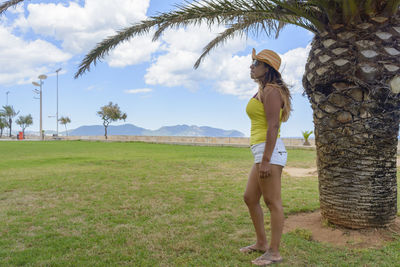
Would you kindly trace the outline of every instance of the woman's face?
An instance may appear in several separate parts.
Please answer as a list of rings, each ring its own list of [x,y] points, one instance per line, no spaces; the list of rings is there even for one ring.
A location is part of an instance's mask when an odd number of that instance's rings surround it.
[[[265,75],[265,74],[268,70],[268,69],[263,62],[257,60],[253,60],[253,62],[250,67],[250,75],[252,79],[257,79],[255,80],[262,79]]]

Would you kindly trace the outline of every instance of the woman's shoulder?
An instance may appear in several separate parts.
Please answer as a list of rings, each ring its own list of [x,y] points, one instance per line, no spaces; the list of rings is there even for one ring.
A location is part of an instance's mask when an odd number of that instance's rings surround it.
[[[263,97],[265,101],[262,101],[266,103],[267,98],[277,99],[280,98],[281,100],[281,85],[280,85],[276,83],[267,83],[264,88],[263,93]]]
[[[276,83],[269,83],[265,84],[264,88],[267,89],[280,89],[281,85],[280,85]]]
[[[266,92],[270,92],[275,90],[279,91],[281,88],[281,86],[279,84],[275,83],[267,83],[264,87],[263,91]]]

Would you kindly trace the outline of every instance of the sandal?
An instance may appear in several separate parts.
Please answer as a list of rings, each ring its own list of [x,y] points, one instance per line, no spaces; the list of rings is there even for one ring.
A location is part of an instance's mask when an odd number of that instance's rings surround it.
[[[265,250],[259,249],[252,247],[255,245],[251,245],[244,247],[240,248],[240,250],[238,250],[242,253],[246,253],[249,254],[255,252],[265,253],[267,251]]]
[[[281,257],[277,259],[275,258],[273,258],[272,254],[269,252],[267,252],[265,253],[259,257],[252,261],[252,264],[259,266],[265,266],[273,264],[282,262],[283,260],[283,258]]]

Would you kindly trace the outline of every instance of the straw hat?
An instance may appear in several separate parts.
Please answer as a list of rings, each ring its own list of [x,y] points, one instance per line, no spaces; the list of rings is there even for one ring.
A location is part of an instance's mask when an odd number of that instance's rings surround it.
[[[263,50],[257,54],[256,53],[255,49],[253,47],[252,54],[252,59],[255,60],[261,61],[266,63],[276,70],[278,72],[279,72],[279,68],[281,64],[281,59],[278,54],[271,50],[265,49]]]

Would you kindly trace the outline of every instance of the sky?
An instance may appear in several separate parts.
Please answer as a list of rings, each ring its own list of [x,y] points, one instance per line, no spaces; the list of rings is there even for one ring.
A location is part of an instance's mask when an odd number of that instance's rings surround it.
[[[126,121],[111,123],[117,125],[128,123],[151,130],[166,126],[185,124],[241,131],[246,136],[250,136],[250,121],[245,111],[248,100],[257,90],[257,85],[250,77],[251,50],[272,49],[282,57],[281,72],[284,79],[291,87],[293,111],[288,121],[281,126],[281,137],[302,137],[301,131],[313,130],[312,111],[307,97],[303,95],[302,78],[313,34],[299,27],[287,26],[276,39],[263,33],[231,39],[211,52],[197,70],[192,68],[205,45],[224,29],[224,25],[212,27],[200,26],[166,30],[158,41],[152,42],[152,34],[135,37],[115,48],[102,61],[81,77],[74,79],[74,75],[82,59],[98,43],[119,30],[152,16],[175,9],[175,4],[183,4],[182,0],[110,0],[40,1],[30,0],[7,11],[0,19],[0,105],[11,105],[22,115],[32,114],[33,124],[27,131],[39,131],[40,113],[40,103],[33,91],[36,87],[31,82],[39,82],[38,76],[44,74],[49,77],[43,81],[43,130],[56,131],[57,95],[57,69],[61,68],[58,77],[58,117],[67,116],[72,120],[67,129],[74,129],[84,125],[101,125],[102,121],[96,112],[111,101],[117,103],[128,116]],[[58,125],[60,132],[64,130],[64,126]]]

